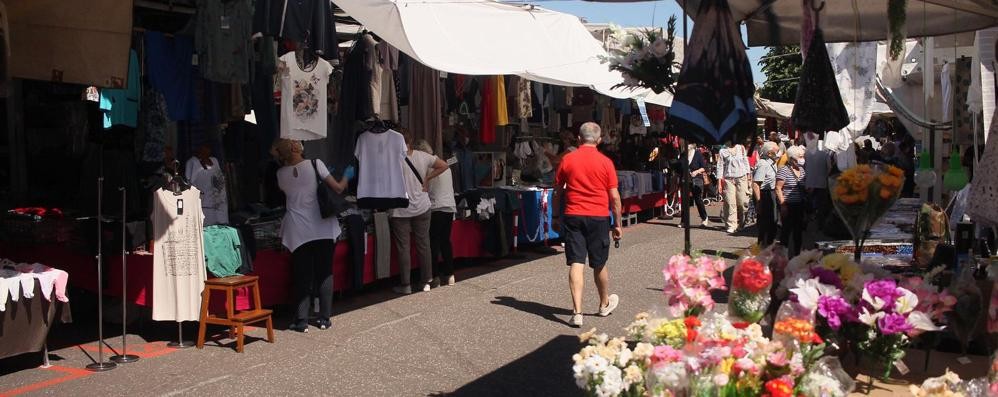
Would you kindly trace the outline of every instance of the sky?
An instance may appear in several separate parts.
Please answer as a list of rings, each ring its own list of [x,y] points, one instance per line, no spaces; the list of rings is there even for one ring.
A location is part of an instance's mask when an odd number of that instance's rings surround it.
[[[664,27],[670,16],[676,15],[678,20],[676,35],[682,37],[682,9],[675,0],[646,1],[626,3],[609,3],[574,0],[533,0],[527,2],[546,8],[582,17],[591,23],[612,23],[625,27]],[[765,80],[758,63],[760,57],[764,56],[765,49],[760,47],[748,49],[748,55],[754,74],[754,82],[759,85]],[[689,27],[691,34],[693,25],[691,19]]]

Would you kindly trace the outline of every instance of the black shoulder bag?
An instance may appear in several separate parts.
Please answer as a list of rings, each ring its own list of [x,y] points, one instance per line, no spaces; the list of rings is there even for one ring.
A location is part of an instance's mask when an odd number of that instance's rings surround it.
[[[311,161],[316,178],[317,186],[316,194],[322,218],[328,218],[338,215],[349,208],[349,204],[342,195],[337,193],[327,184],[320,178],[317,168],[316,159]]]

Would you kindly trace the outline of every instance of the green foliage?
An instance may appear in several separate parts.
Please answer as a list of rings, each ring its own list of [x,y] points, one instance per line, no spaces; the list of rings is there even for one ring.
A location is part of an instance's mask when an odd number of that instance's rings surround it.
[[[761,97],[778,102],[791,103],[795,100],[800,72],[803,59],[801,55],[799,46],[791,45],[792,46],[767,47],[767,53],[760,61],[762,70],[766,77],[766,81],[758,91]]]

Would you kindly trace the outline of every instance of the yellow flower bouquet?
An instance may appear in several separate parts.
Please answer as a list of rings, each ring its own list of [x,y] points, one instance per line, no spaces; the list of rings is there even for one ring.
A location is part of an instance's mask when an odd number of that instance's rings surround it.
[[[884,166],[858,165],[843,172],[836,177],[830,178],[831,196],[834,207],[850,232],[856,246],[855,259],[858,263],[861,257],[863,243],[873,225],[891,208],[898,198],[904,183],[904,172],[899,168],[888,165]]]

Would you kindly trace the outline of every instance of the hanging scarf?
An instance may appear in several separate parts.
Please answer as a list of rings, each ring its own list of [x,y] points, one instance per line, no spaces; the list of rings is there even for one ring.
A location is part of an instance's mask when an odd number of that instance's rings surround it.
[[[790,121],[798,130],[815,132],[838,131],[846,127],[849,123],[849,116],[843,104],[836,80],[835,73],[832,67],[823,37],[822,31],[819,27],[815,31],[807,56],[801,69],[801,73],[793,111]]]
[[[743,45],[738,26],[733,19],[726,0],[704,0],[701,4],[694,26],[689,49],[686,53],[673,104],[669,115],[672,122],[673,130],[694,141],[711,144],[723,142],[736,131],[754,131],[757,120],[753,96],[755,89],[750,65]]]

